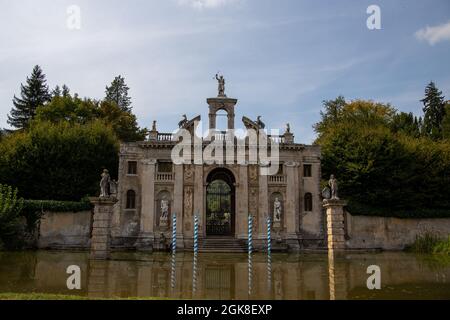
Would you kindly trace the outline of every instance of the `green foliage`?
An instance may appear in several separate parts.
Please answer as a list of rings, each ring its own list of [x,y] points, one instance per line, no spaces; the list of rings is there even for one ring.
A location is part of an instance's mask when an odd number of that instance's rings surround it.
[[[40,105],[43,105],[49,101],[51,97],[48,87],[46,83],[45,75],[40,67],[36,64],[30,77],[26,79],[26,85],[21,84],[21,98],[14,96],[13,102],[14,106],[11,111],[11,113],[8,117],[8,124],[16,128],[21,129],[27,128],[34,117],[37,109]]]
[[[444,118],[445,114],[445,106],[444,97],[441,91],[438,90],[434,83],[435,82],[430,82],[425,91],[425,97],[422,101],[424,105],[423,111],[424,113],[424,133],[429,137],[435,140],[442,139],[442,122]]]
[[[0,248],[5,247],[9,249],[17,247],[20,243],[21,225],[20,215],[23,207],[23,199],[18,199],[18,188],[14,189],[10,186],[0,184]]]
[[[129,112],[131,111],[131,99],[128,94],[129,87],[126,85],[125,80],[120,74],[112,81],[111,85],[106,87],[106,94],[105,101],[115,103],[122,111]]]
[[[91,204],[87,198],[85,198],[78,202],[70,201],[39,200],[24,200],[23,205],[22,216],[26,218],[28,232],[32,232],[36,229],[37,223],[40,219],[43,213],[48,211],[53,212],[78,212],[91,210]]]
[[[428,138],[415,138],[414,120],[408,115],[398,115],[392,107],[368,101],[356,101],[347,104],[340,109],[339,116],[332,122],[327,122],[325,126],[321,123],[315,127],[320,129],[317,143],[321,145],[323,158],[322,163],[323,179],[328,179],[331,174],[336,174],[340,182],[340,193],[343,198],[349,199],[350,212],[356,214],[380,215],[406,217],[433,217],[450,216],[450,198],[447,191],[450,184],[450,144],[443,141],[433,141]],[[400,122],[412,124],[413,130],[398,127]]]
[[[431,233],[427,233],[423,235],[416,237],[415,242],[407,250],[418,253],[439,254],[450,255],[450,236],[445,239],[443,239]]]
[[[445,108],[445,114],[444,118],[442,122],[442,135],[444,139],[450,140],[450,102],[447,102]]]
[[[419,138],[421,136],[422,120],[420,117],[418,118],[411,113],[400,112],[400,113],[394,115],[391,124],[391,130],[395,133],[399,132],[415,138]]]
[[[54,96],[51,102],[44,106],[38,108],[36,117],[36,121],[49,121],[53,123],[64,121],[74,124],[74,123],[85,124],[95,120],[100,120],[106,125],[110,125],[120,140],[125,142],[134,141],[139,141],[144,140],[147,130],[138,128],[136,116],[129,111],[125,111],[120,108],[115,103],[105,101],[99,102],[88,99],[82,99],[68,95],[66,96]]]
[[[98,185],[102,168],[108,168],[112,173],[117,172],[118,162],[118,141],[112,129],[101,122],[95,121],[83,125],[64,122],[55,123],[36,121],[27,131],[17,132],[5,138],[0,144],[0,177],[4,182],[18,187],[23,197],[30,199],[47,199],[77,201],[87,195],[94,195],[98,193]]]

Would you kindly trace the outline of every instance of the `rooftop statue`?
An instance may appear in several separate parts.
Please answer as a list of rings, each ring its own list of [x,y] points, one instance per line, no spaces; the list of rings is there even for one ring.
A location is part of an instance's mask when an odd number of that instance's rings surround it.
[[[218,97],[226,97],[225,92],[225,80],[223,76],[224,75],[220,75],[219,77],[218,72],[215,76],[215,77],[218,82]]]
[[[265,129],[265,125],[266,126],[264,122],[260,119],[263,117],[259,116],[257,118],[256,124],[257,122],[258,127],[261,129]]]
[[[188,122],[187,116],[188,115],[184,114],[182,119],[179,123],[179,128],[183,128]]]

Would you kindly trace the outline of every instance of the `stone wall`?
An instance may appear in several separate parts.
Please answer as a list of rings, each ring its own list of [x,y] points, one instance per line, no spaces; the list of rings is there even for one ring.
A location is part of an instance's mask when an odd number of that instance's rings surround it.
[[[91,211],[84,211],[80,212],[45,212],[41,219],[39,231],[38,248],[43,249],[86,249],[90,247],[90,239],[92,224],[92,215]]]
[[[428,232],[445,237],[450,235],[450,218],[434,219],[404,219],[383,217],[357,216],[352,215],[346,212],[346,222],[347,248],[352,249],[372,249],[395,250],[402,250],[408,245],[412,244],[418,235],[422,235]]]

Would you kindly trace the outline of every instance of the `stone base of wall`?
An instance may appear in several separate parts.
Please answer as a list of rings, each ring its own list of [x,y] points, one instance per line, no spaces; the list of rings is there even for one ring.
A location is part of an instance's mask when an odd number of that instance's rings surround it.
[[[90,238],[92,222],[92,215],[91,211],[84,211],[82,212],[45,212],[40,221],[39,235],[37,243],[37,247],[40,249],[90,249]]]
[[[410,245],[415,241],[416,237],[424,234],[429,233],[443,237],[450,235],[450,218],[434,219],[404,219],[383,217],[361,216],[350,215],[347,211],[346,216],[346,245],[348,249],[371,249],[394,250],[403,250],[406,246]]]

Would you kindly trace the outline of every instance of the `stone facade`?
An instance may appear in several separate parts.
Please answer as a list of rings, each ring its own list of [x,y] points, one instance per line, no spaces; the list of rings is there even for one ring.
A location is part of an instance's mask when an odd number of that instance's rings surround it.
[[[219,180],[227,181],[229,192],[230,213],[226,236],[238,239],[247,239],[247,222],[249,213],[254,216],[254,236],[256,249],[264,247],[267,230],[266,223],[268,215],[273,216],[273,201],[277,197],[282,204],[281,228],[277,232],[278,240],[290,249],[324,246],[324,217],[320,193],[321,163],[321,154],[320,147],[295,143],[290,129],[280,136],[267,136],[269,141],[276,141],[279,146],[280,169],[276,175],[261,175],[261,168],[268,164],[252,160],[250,153],[251,144],[245,144],[245,162],[234,158],[231,164],[186,162],[182,164],[172,163],[172,151],[178,142],[173,134],[158,132],[155,124],[146,141],[121,144],[120,151],[118,197],[119,201],[115,208],[112,223],[112,238],[114,247],[163,250],[169,246],[168,240],[171,236],[171,220],[174,213],[177,218],[177,246],[190,250],[193,242],[193,217],[196,213],[199,217],[199,230],[201,239],[208,238],[212,229],[209,203],[211,196],[211,188],[217,175]],[[215,132],[214,139],[233,140],[232,149],[236,150],[237,146],[234,137],[229,134],[230,129],[235,129],[235,108],[237,100],[224,97],[208,98],[209,110],[209,128]],[[215,130],[217,112],[222,110],[227,113],[228,130],[224,132]],[[160,221],[162,200],[167,200],[169,205],[169,220],[167,224]],[[194,133],[196,121],[201,121],[199,116],[190,121],[185,120],[180,123],[180,127]],[[260,130],[259,124],[244,117],[243,122],[246,128]],[[204,150],[208,148],[208,143],[204,140],[200,140],[200,147]]]

